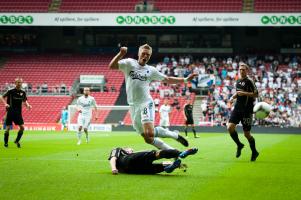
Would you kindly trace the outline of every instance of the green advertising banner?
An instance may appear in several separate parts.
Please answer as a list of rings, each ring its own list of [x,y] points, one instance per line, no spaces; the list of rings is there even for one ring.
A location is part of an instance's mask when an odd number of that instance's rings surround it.
[[[301,13],[243,13],[103,13],[99,14],[93,13],[0,13],[0,26],[183,26],[181,27],[190,26],[301,26]]]

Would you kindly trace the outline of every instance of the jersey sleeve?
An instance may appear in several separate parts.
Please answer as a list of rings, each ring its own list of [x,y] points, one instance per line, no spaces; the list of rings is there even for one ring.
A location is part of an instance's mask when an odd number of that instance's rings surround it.
[[[112,150],[108,159],[109,160],[113,157],[114,157],[118,158],[120,154],[121,150],[121,148],[116,148]]]
[[[27,97],[26,92],[23,92],[23,102],[27,101]]]
[[[10,95],[11,91],[12,90],[8,90],[1,96],[5,98],[6,97]]]
[[[162,111],[162,105],[159,110],[160,114]]]
[[[95,98],[93,98],[92,101],[92,106],[96,106],[95,107],[97,106]]]
[[[160,81],[164,80],[167,76],[160,72],[155,68],[153,66],[152,70],[152,74],[151,79],[153,81]]]
[[[118,61],[118,65],[119,69],[120,70],[125,73],[127,72],[130,65],[131,65],[131,61],[128,57],[127,59],[123,59]]]
[[[250,80],[250,89],[251,89],[253,93],[258,93],[257,87],[256,86],[254,82],[255,81]]]

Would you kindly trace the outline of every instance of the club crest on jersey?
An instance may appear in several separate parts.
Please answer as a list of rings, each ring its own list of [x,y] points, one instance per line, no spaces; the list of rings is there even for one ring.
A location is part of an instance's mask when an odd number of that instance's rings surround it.
[[[239,82],[239,86],[240,85],[244,86],[245,84],[245,82]]]
[[[145,75],[139,74],[139,73],[134,71],[130,71],[129,75],[133,80],[138,79],[142,81],[146,81],[147,80],[147,76]]]

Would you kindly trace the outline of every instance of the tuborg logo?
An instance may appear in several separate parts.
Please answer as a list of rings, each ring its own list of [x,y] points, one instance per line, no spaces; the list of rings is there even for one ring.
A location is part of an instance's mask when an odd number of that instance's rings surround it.
[[[146,75],[142,75],[137,72],[133,71],[130,71],[129,75],[133,80],[138,79],[142,81],[146,81],[147,80],[147,76]]]

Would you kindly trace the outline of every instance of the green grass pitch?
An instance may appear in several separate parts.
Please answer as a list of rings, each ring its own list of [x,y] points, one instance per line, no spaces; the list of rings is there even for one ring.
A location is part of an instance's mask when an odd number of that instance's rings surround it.
[[[88,199],[131,199],[147,200],[152,199],[186,199],[220,200],[231,199],[268,199],[275,200],[300,199],[301,193],[301,135],[279,134],[254,134],[260,155],[255,163],[250,162],[250,150],[246,140],[241,133],[240,138],[246,146],[243,150],[241,158],[235,158],[235,145],[227,133],[211,134],[202,133],[198,139],[189,138],[190,146],[199,148],[198,154],[187,158],[183,161],[188,165],[187,173],[177,169],[173,174],[145,175],[134,175],[120,174],[116,176],[111,175],[109,164],[107,160],[109,152],[113,147],[124,146],[129,146],[137,150],[153,149],[153,147],[144,143],[143,138],[134,133],[120,132],[91,134],[91,140],[89,144],[83,143],[79,146],[75,145],[77,141],[75,133],[31,132],[25,132],[22,142],[22,148],[18,150],[13,143],[16,133],[11,133],[9,148],[3,148],[3,131],[0,132],[0,200],[21,199],[39,200]],[[185,149],[178,143],[170,139],[163,139],[178,149]]]

